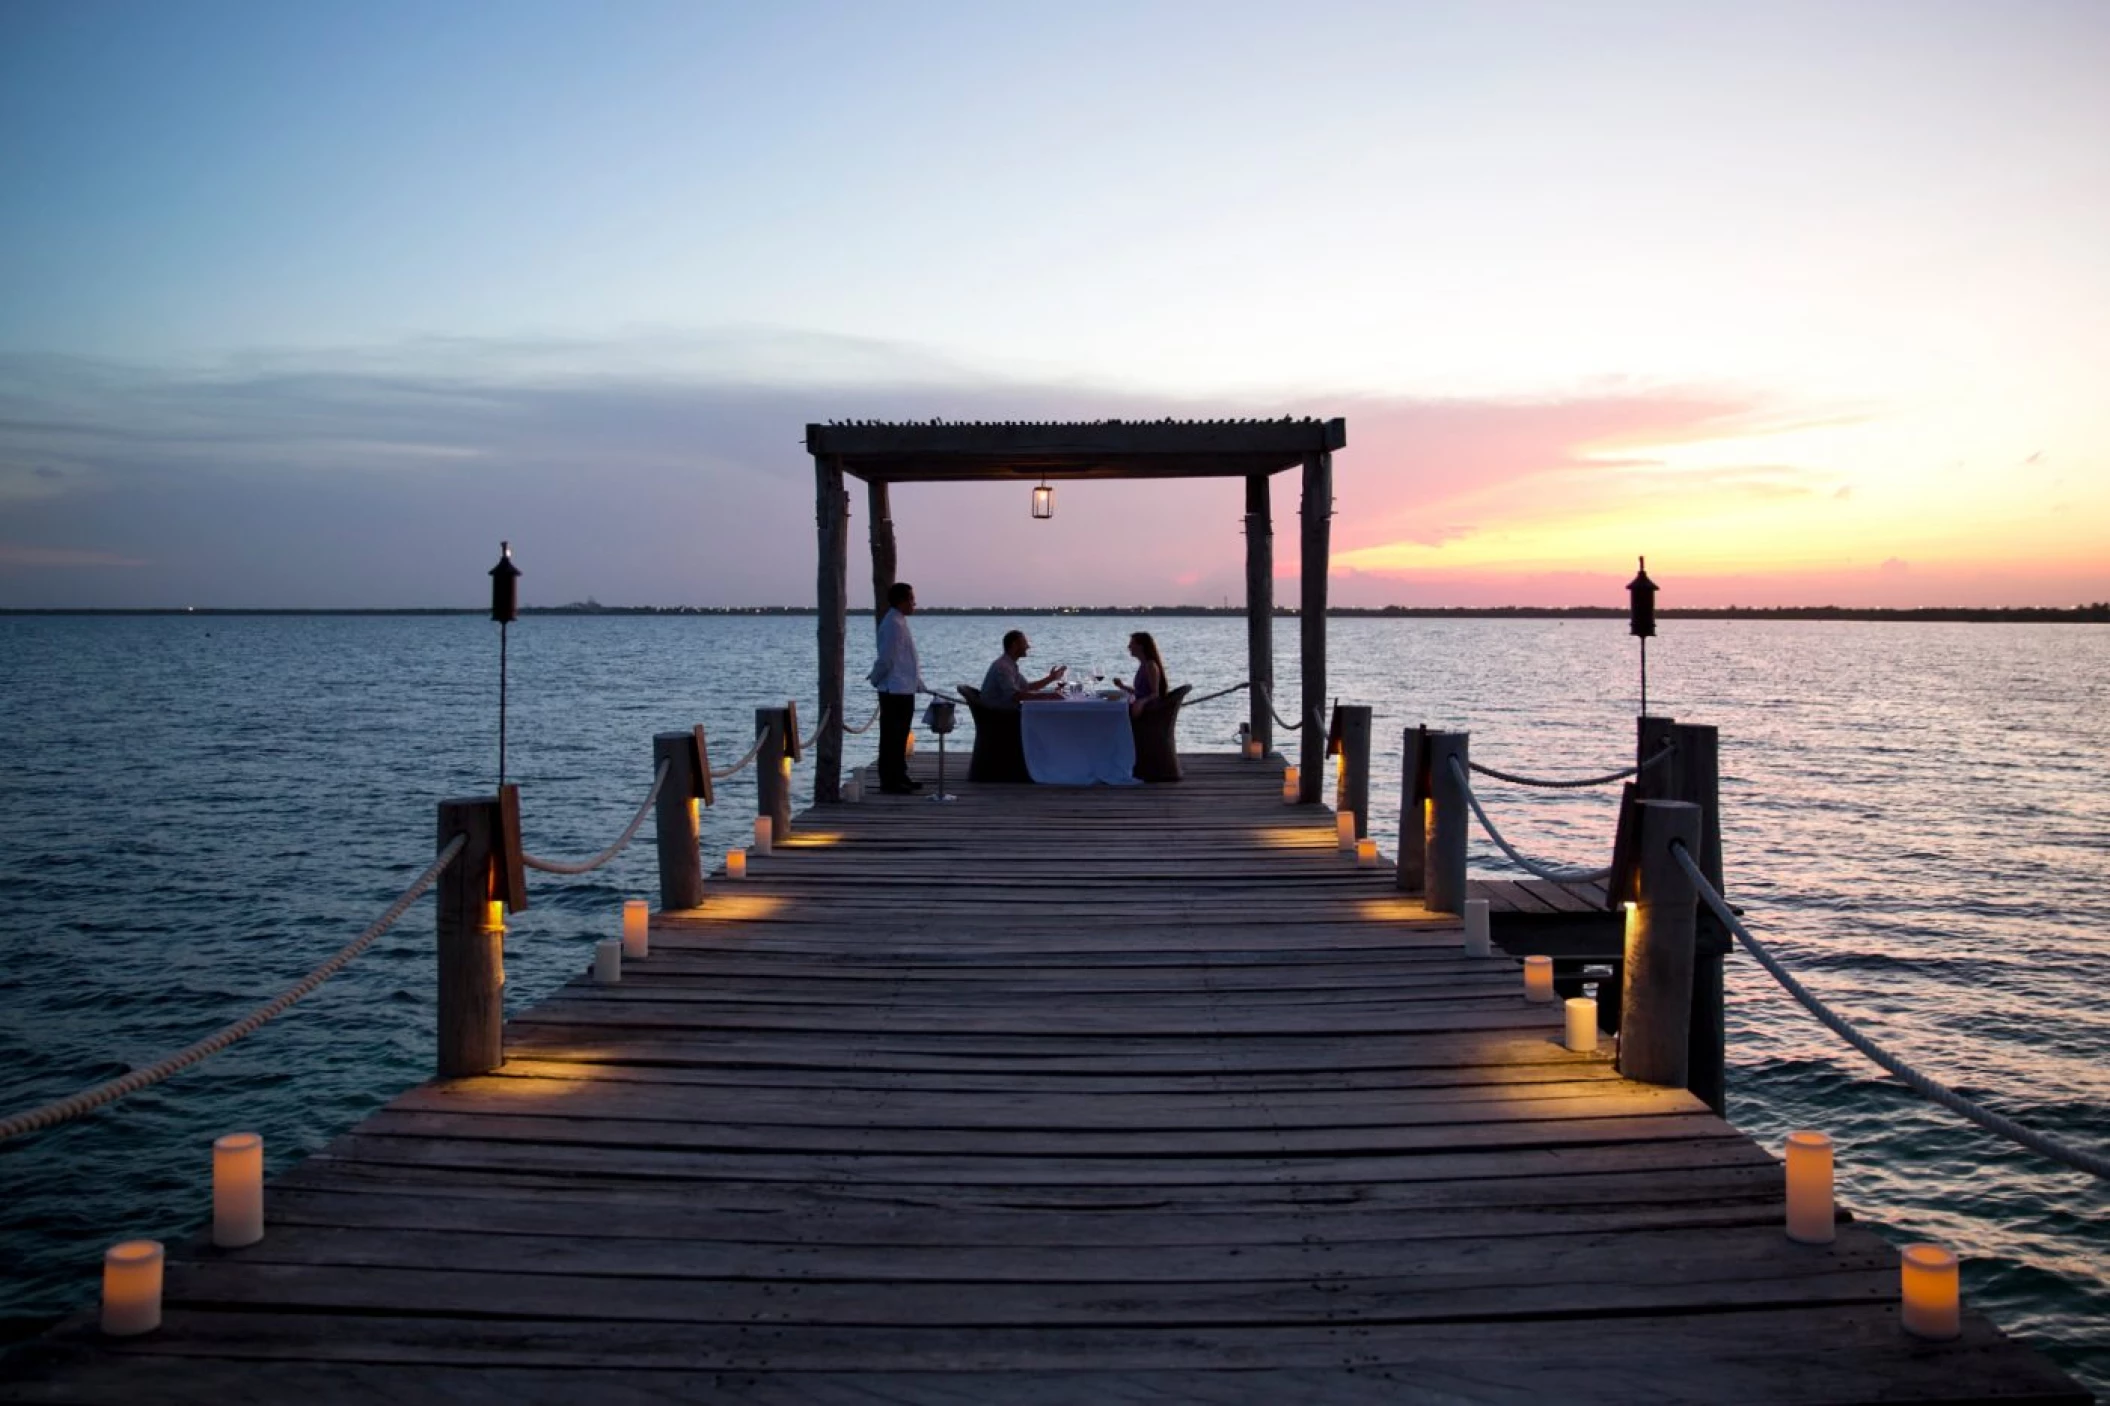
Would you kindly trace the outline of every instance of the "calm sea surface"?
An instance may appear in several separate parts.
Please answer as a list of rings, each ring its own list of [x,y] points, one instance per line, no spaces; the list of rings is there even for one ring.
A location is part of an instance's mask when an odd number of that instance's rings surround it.
[[[435,801],[489,790],[496,770],[497,627],[472,617],[0,617],[0,1113],[12,1112],[157,1059],[276,994],[369,923],[431,858]],[[1721,729],[1727,882],[1751,923],[1827,999],[1921,1066],[2038,1128],[2097,1149],[2110,1143],[2110,630],[2103,627],[1666,621],[1651,656],[1651,710]],[[100,1249],[124,1236],[184,1237],[209,1218],[208,1143],[219,1132],[263,1132],[275,1171],[296,1161],[432,1070],[432,916],[427,899],[352,967],[262,1032],[169,1082],[65,1128],[0,1145],[0,1338],[19,1336],[92,1297]],[[2110,1387],[2110,1193],[2100,1184],[2009,1147],[1899,1089],[1812,1022],[1746,956],[1729,965],[1730,1116],[1769,1146],[1798,1126],[1829,1130],[1839,1148],[1841,1198],[1896,1240],[1937,1238],[1962,1252],[1967,1297],[2097,1387]],[[547,857],[583,857],[617,834],[650,785],[649,735],[703,721],[723,746],[751,735],[753,707],[793,697],[815,718],[812,618],[533,617],[512,628],[511,777],[523,783],[527,845]],[[1331,626],[1334,692],[1374,706],[1385,745],[1372,786],[1395,807],[1401,728],[1422,723],[1470,730],[1475,761],[1536,775],[1600,773],[1632,760],[1635,648],[1621,622],[1339,620]],[[610,867],[578,880],[534,875],[533,903],[508,936],[509,1004],[532,1005],[585,964],[625,898],[657,892],[649,833]],[[1135,624],[1156,631],[1174,677],[1203,693],[1244,677],[1242,621],[1026,618],[1036,664],[1113,669]],[[1608,860],[1612,793],[1525,791],[1480,778],[1479,793],[1514,844],[1547,862],[1594,867]],[[978,681],[1004,622],[923,616],[916,627],[928,679]],[[1184,747],[1227,747],[1242,705],[1235,696],[1182,716]],[[745,777],[706,819],[706,850],[735,844],[753,815]],[[1296,702],[1296,622],[1277,624],[1283,714]],[[1474,872],[1515,872],[1476,832]],[[849,739],[851,761],[869,760],[877,732]],[[1380,813],[1375,829],[1391,853],[1398,816]]]

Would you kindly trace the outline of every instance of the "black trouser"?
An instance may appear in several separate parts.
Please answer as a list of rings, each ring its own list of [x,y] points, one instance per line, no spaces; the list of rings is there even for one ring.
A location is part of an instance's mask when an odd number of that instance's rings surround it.
[[[880,693],[879,698],[879,715],[880,731],[878,764],[881,788],[905,787],[909,779],[907,764],[907,741],[913,723],[915,708],[915,694]]]

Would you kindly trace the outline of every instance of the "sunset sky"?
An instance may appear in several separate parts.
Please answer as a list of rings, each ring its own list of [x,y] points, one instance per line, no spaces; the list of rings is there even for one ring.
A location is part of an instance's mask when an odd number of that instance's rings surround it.
[[[2110,15],[2100,0],[1795,4],[879,3],[241,3],[0,3],[0,607],[471,605],[502,537],[513,540],[530,604],[809,604],[813,597],[812,468],[798,441],[813,419],[1341,415],[1333,598],[1345,604],[1615,604],[1641,553],[1670,605],[2064,605],[2110,599]],[[897,490],[903,568],[927,603],[1216,603],[1241,593],[1240,489],[1232,482],[1062,486],[1053,522],[1030,523],[1022,487]],[[1279,569],[1295,574],[1295,482],[1276,490]]]

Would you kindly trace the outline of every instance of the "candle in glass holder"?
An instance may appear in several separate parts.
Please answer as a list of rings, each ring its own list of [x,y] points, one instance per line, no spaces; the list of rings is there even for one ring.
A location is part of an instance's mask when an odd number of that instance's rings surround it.
[[[1283,777],[1283,799],[1285,803],[1295,803],[1299,799],[1300,783],[1300,769],[1294,765],[1285,766]]]
[[[1938,1245],[1921,1243],[1906,1246],[1901,1253],[1901,1322],[1905,1331],[1913,1336],[1936,1340],[1953,1339],[1961,1335],[1958,1259],[1954,1253]]]
[[[621,939],[607,939],[596,943],[594,966],[594,979],[597,984],[620,984],[623,947]]]
[[[626,959],[643,959],[649,955],[649,903],[644,900],[631,899],[624,902],[622,920],[622,950]]]
[[[757,817],[754,823],[752,852],[759,855],[771,854],[773,838],[773,818],[765,815]]]
[[[1367,867],[1374,866],[1378,863],[1377,843],[1374,838],[1365,837],[1357,841],[1356,850],[1358,865]]]
[[[1592,997],[1579,996],[1568,999],[1565,1004],[1565,1046],[1572,1052],[1592,1052],[1598,1047],[1597,1001]]]
[[[238,1133],[221,1136],[213,1143],[213,1218],[212,1241],[215,1246],[231,1248],[254,1244],[264,1236],[263,1179],[263,1140],[258,1133]]]
[[[1787,1136],[1785,1151],[1785,1227],[1788,1238],[1804,1244],[1829,1244],[1835,1240],[1834,1187],[1834,1154],[1830,1137],[1817,1131],[1796,1131]]]
[[[1351,811],[1341,811],[1337,813],[1336,824],[1338,849],[1351,853],[1355,850],[1357,837],[1356,828],[1356,814]]]
[[[1485,899],[1466,899],[1464,906],[1464,949],[1467,956],[1485,957],[1491,954],[1489,901]]]
[[[728,878],[734,880],[743,880],[747,878],[747,852],[740,848],[732,848],[726,854],[726,869]]]
[[[160,1241],[134,1240],[113,1245],[105,1253],[102,1300],[101,1331],[107,1336],[133,1336],[153,1331],[161,1325],[164,1252]]]
[[[1551,1003],[1555,998],[1552,957],[1544,955],[1531,955],[1524,958],[1523,969],[1526,1000],[1535,1003]]]

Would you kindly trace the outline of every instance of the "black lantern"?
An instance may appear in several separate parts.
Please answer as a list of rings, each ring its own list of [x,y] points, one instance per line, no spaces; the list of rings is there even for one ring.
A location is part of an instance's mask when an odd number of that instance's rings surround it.
[[[1645,558],[1637,558],[1639,565],[1636,576],[1627,586],[1630,596],[1630,634],[1639,637],[1651,637],[1655,635],[1655,598],[1658,588],[1645,572]]]
[[[1032,490],[1032,499],[1031,516],[1037,520],[1051,519],[1053,509],[1053,488],[1043,479],[1042,483]]]
[[[502,624],[511,622],[518,619],[517,582],[522,573],[512,562],[509,542],[502,542],[502,555],[500,561],[488,572],[492,579],[492,594],[491,619]]]

